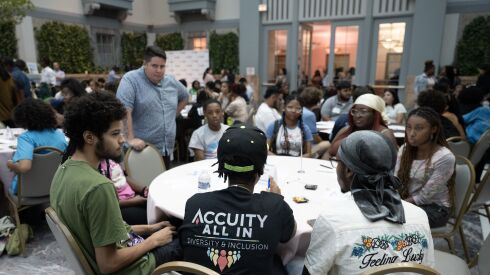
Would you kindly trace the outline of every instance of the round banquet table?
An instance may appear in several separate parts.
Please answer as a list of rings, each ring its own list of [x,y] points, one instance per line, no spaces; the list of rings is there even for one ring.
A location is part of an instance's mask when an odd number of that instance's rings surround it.
[[[9,188],[13,177],[14,173],[8,169],[7,164],[8,160],[12,159],[17,143],[17,136],[26,130],[19,128],[12,128],[13,138],[9,139],[6,134],[6,129],[0,129],[0,180],[3,184],[5,194],[7,194]]]
[[[332,167],[330,161],[304,158],[301,166],[301,158],[282,156],[268,156],[264,174],[255,187],[254,192],[259,193],[267,188],[268,175],[272,175],[281,189],[282,195],[293,211],[297,226],[296,234],[290,241],[279,246],[278,252],[285,265],[297,255],[304,256],[309,244],[312,227],[308,224],[308,220],[315,220],[324,209],[323,204],[330,196],[340,195],[340,188],[337,181],[335,168],[328,168],[324,166]],[[212,172],[217,171],[217,166],[211,167],[217,160],[211,159],[186,164],[171,169],[163,173],[153,180],[149,188],[147,207],[148,222],[153,223],[159,220],[165,215],[171,216],[182,219],[184,218],[186,201],[193,195],[198,192],[198,178],[202,170]],[[212,173],[210,191],[219,190],[227,187],[222,178],[218,178],[217,173]],[[294,196],[301,196],[308,199],[308,203],[296,203],[292,200]],[[314,184],[319,186],[316,190],[305,190],[305,184]],[[300,169],[305,173],[299,173]]]

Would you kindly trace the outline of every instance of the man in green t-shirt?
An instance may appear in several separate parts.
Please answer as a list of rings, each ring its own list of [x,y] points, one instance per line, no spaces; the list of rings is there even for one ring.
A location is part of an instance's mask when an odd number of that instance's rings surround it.
[[[126,112],[122,104],[111,94],[103,92],[80,97],[65,109],[65,118],[64,125],[67,136],[70,140],[65,155],[70,157],[60,165],[53,179],[50,195],[51,199],[51,205],[72,233],[95,273],[140,274],[149,274],[160,264],[180,258],[181,250],[177,240],[171,241],[175,232],[175,227],[166,222],[150,225],[136,225],[131,227],[124,222],[122,218],[115,189],[111,181],[98,172],[97,168],[101,159],[118,159],[121,154],[121,146],[124,141],[122,134],[122,121],[125,117]],[[148,236],[145,240],[140,235]]]

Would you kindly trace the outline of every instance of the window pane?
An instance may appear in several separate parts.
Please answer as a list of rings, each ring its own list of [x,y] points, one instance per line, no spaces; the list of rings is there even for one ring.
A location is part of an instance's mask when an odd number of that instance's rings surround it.
[[[272,30],[274,31],[269,31],[268,36],[268,62],[267,77],[269,82],[274,82],[278,74],[280,69],[286,68],[286,63],[287,41],[287,30]]]
[[[346,72],[351,68],[355,68],[357,60],[357,50],[358,42],[359,26],[340,26],[336,27],[335,34],[334,61],[334,68],[335,72],[341,71]]]
[[[377,50],[376,69],[375,84],[387,85],[389,84],[398,85],[398,80],[404,48],[403,49],[404,42],[405,28],[406,24],[402,22],[398,23],[387,23],[379,24],[378,41]]]

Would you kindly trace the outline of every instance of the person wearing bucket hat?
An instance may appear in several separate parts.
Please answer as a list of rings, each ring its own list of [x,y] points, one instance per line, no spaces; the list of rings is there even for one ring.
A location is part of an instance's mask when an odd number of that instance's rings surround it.
[[[391,140],[396,147],[397,144],[396,139],[392,131],[387,126],[389,120],[385,112],[385,101],[380,97],[373,94],[364,94],[357,98],[349,113],[349,124],[340,131],[332,142],[332,145],[329,150],[330,156],[335,156],[342,140],[344,139],[352,133],[361,130],[372,130],[380,132]]]
[[[341,81],[336,85],[337,95],[329,98],[324,102],[322,106],[321,111],[322,120],[327,121],[331,120],[335,121],[339,115],[344,113],[348,113],[351,107],[353,102],[352,97],[352,84],[348,81]]]
[[[280,258],[274,254],[279,243],[288,241],[295,233],[296,225],[292,210],[280,194],[280,190],[272,177],[270,192],[253,193],[254,187],[263,173],[267,157],[267,146],[265,134],[257,128],[243,125],[235,125],[226,130],[219,142],[217,155],[218,159],[218,168],[216,172],[228,182],[228,188],[221,190],[204,193],[199,193],[191,197],[186,204],[184,220],[179,232],[185,260],[205,266],[221,274],[286,274]]]
[[[305,257],[305,265],[303,274],[326,274],[333,271],[334,274],[358,274],[372,267],[397,262],[414,262],[434,267],[434,248],[427,216],[422,209],[410,203],[403,201],[396,189],[400,185],[400,181],[393,174],[397,156],[396,146],[382,134],[374,131],[356,131],[342,141],[338,153],[337,176],[341,191],[346,194],[326,198],[325,210],[314,223],[310,244]]]

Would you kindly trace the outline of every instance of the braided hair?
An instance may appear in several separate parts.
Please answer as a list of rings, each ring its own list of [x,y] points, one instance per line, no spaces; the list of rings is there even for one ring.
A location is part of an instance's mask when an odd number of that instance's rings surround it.
[[[285,152],[286,155],[289,155],[290,145],[288,137],[286,122],[285,118],[286,116],[286,110],[283,111],[281,122],[283,122],[282,123],[284,138],[284,144],[283,148]],[[306,140],[304,126],[302,118],[302,112],[298,118],[299,126],[299,127],[301,131],[302,140],[303,152],[305,151],[305,138]],[[284,105],[285,106],[294,100],[298,101],[298,102],[302,108],[304,106],[303,105],[297,94],[293,94],[286,97]],[[276,142],[275,140],[274,143]]]
[[[427,107],[422,107],[412,110],[408,115],[407,122],[410,117],[415,116],[421,117],[429,123],[432,128],[436,127],[436,132],[432,135],[431,140],[432,146],[427,160],[427,164],[431,164],[432,156],[436,151],[437,145],[445,147],[449,147],[448,146],[443,130],[442,124],[438,114],[431,108]],[[400,193],[403,199],[409,198],[409,193],[410,173],[418,148],[411,145],[407,142],[405,142],[400,161],[399,168],[397,175],[402,183]],[[430,165],[426,165],[424,175],[428,175]],[[405,132],[405,141],[407,141],[407,132]]]

